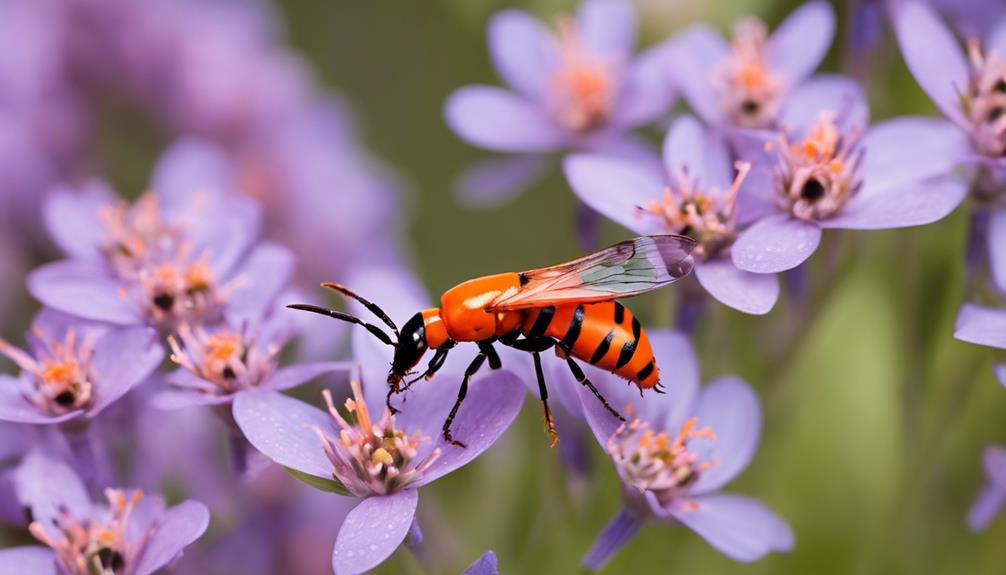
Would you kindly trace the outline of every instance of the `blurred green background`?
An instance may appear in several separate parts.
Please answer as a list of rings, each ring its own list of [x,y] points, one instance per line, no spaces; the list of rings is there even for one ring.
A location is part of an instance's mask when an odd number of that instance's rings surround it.
[[[610,563],[604,573],[1003,573],[1006,569],[1006,518],[979,535],[968,532],[963,519],[981,484],[980,454],[987,442],[1006,442],[1006,393],[993,378],[994,351],[958,342],[952,338],[955,313],[967,296],[962,263],[967,223],[967,205],[943,222],[920,229],[863,233],[826,233],[823,247],[808,265],[808,294],[800,301],[787,290],[771,315],[755,319],[713,303],[694,338],[705,380],[729,372],[742,376],[759,391],[765,406],[765,433],[753,465],[728,489],[763,499],[791,523],[798,537],[796,551],[744,566],[725,559],[689,530],[649,526]],[[470,210],[454,201],[451,182],[460,169],[488,155],[461,142],[445,126],[440,109],[450,91],[467,83],[497,83],[485,46],[485,24],[494,10],[519,6],[547,18],[576,8],[573,1],[381,0],[280,1],[291,43],[312,62],[323,81],[350,100],[366,144],[401,173],[411,191],[401,210],[411,215],[409,236],[416,270],[434,294],[480,274],[546,265],[579,255],[574,224],[576,201],[556,168],[537,186],[497,210]],[[540,428],[540,411],[529,401],[517,424],[488,456],[424,490],[420,512],[431,548],[431,572],[457,573],[486,549],[496,550],[504,574],[573,573],[596,535],[617,510],[619,500],[616,475],[599,448],[594,450],[595,478],[590,484],[573,483]],[[648,45],[693,22],[707,20],[725,29],[735,17],[755,13],[773,26],[798,3],[790,1],[641,1],[642,43]],[[903,66],[892,39],[885,37],[873,59],[868,84],[874,117],[936,112]],[[117,113],[102,145],[106,158],[150,150],[135,162],[106,162],[119,189],[141,189],[160,145],[140,125]],[[671,322],[667,291],[631,302],[648,326],[667,326]],[[411,574],[425,571],[408,552],[399,551],[377,572]],[[845,4],[837,3],[841,29],[824,69],[839,72],[846,24]],[[603,240],[623,239],[628,232],[605,223]]]

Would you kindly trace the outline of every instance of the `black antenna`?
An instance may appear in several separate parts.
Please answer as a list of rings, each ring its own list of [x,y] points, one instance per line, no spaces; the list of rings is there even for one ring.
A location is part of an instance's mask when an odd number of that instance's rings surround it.
[[[357,294],[348,288],[337,283],[331,282],[327,282],[320,285],[326,288],[356,300],[366,307],[372,313],[380,319],[392,330],[396,337],[400,338],[400,336],[398,328],[391,318],[377,305]]]
[[[315,305],[307,304],[292,304],[285,306],[288,308],[311,312],[365,327],[367,330],[384,343],[393,347],[397,347],[396,343],[392,340],[390,336],[379,327],[375,325],[365,322],[358,318],[349,314]]]

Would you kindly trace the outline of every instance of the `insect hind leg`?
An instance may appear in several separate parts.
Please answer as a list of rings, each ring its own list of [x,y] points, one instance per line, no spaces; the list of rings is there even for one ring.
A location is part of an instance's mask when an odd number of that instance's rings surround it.
[[[569,351],[564,349],[565,357],[566,362],[573,376],[579,384],[586,386],[602,404],[606,410],[619,420],[624,422],[625,418],[611,406],[600,392],[586,376],[586,375],[577,363],[569,355]]]
[[[559,438],[555,428],[554,420],[552,416],[548,402],[548,395],[543,372],[539,351],[532,351],[532,353],[539,390],[539,395],[543,406],[545,425],[545,430],[550,434],[551,440],[550,447],[554,447],[558,442]]]

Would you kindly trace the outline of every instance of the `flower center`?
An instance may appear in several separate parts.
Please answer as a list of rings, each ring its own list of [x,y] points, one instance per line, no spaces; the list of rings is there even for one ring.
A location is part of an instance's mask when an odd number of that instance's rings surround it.
[[[703,187],[697,179],[691,177],[685,168],[672,175],[673,185],[666,187],[661,201],[654,200],[644,207],[637,207],[637,213],[641,216],[653,216],[662,219],[671,232],[689,236],[700,243],[694,254],[704,259],[714,257],[722,250],[728,247],[736,237],[735,207],[738,190],[750,170],[750,163],[737,161],[736,168],[738,172],[730,188],[725,191],[714,188]]]
[[[128,566],[144,547],[151,533],[143,534],[139,542],[127,548],[126,531],[131,513],[144,495],[138,489],[128,496],[123,490],[105,489],[110,508],[107,518],[99,522],[91,518],[77,518],[70,515],[68,511],[62,509],[58,518],[54,519],[51,526],[43,525],[37,521],[30,524],[29,531],[37,539],[55,551],[57,560],[63,571],[71,575],[120,575],[126,572]]]
[[[22,390],[24,397],[39,408],[53,415],[60,415],[89,407],[93,400],[93,388],[90,366],[93,350],[90,342],[86,338],[79,341],[75,329],[69,328],[63,341],[49,340],[37,327],[32,334],[44,347],[37,352],[37,358],[13,346],[0,338],[0,353],[8,357],[24,371],[32,376],[30,389]]]
[[[822,113],[803,141],[798,143],[789,143],[785,132],[780,133],[778,154],[777,177],[780,206],[792,213],[795,217],[806,220],[819,220],[828,218],[839,212],[861,187],[861,181],[857,178],[863,150],[858,146],[859,136],[857,129],[844,135],[834,121],[834,113]],[[771,150],[773,146],[769,144],[767,148]]]
[[[965,93],[961,95],[961,102],[964,113],[971,125],[971,136],[974,144],[984,154],[995,157],[1006,155],[1006,95],[1006,62],[994,52],[983,53],[978,41],[972,38],[968,43],[968,51],[971,68]]]
[[[552,74],[549,106],[553,115],[560,124],[576,132],[587,132],[603,125],[610,116],[616,95],[617,82],[614,62],[595,54],[590,53],[582,43],[576,23],[571,17],[560,17],[558,25],[560,48],[560,64]]]
[[[259,344],[257,337],[225,330],[209,333],[204,328],[184,323],[178,327],[175,334],[167,338],[172,351],[171,360],[203,380],[214,385],[202,391],[215,395],[227,394],[259,385],[274,371],[282,345],[276,341],[263,347]]]
[[[715,432],[708,427],[696,429],[697,419],[693,416],[684,423],[677,434],[673,436],[665,432],[655,433],[648,423],[635,418],[631,422],[623,423],[609,439],[606,448],[614,461],[621,477],[629,485],[640,491],[652,491],[663,505],[678,497],[684,496],[697,480],[702,471],[718,465],[718,461],[699,462],[699,455],[688,449],[688,442],[695,438],[715,439]]]
[[[723,65],[719,78],[722,105],[728,117],[738,126],[752,128],[768,126],[775,120],[785,83],[781,74],[772,69],[766,57],[767,32],[764,23],[754,18],[739,21],[735,27],[729,55]]]
[[[136,272],[135,281],[139,291],[138,295],[139,303],[145,314],[157,324],[169,326],[182,319],[195,318],[212,318],[219,313],[230,294],[239,287],[240,282],[233,282],[223,285],[218,284],[208,263],[208,254],[204,253],[193,259],[190,245],[182,243],[169,255],[165,254],[161,261],[142,266]]]
[[[156,259],[159,253],[170,249],[178,239],[179,230],[163,220],[157,199],[153,194],[148,193],[141,196],[132,206],[122,200],[113,206],[102,206],[99,211],[99,218],[106,232],[106,241],[101,247],[101,251],[107,262],[120,277],[133,277],[144,264],[152,258]]]
[[[418,453],[420,444],[430,439],[417,433],[410,435],[395,426],[395,418],[386,406],[380,421],[372,422],[363,398],[361,384],[357,377],[350,381],[355,398],[346,400],[345,408],[351,415],[352,423],[343,418],[333,403],[329,389],[322,392],[330,415],[339,432],[336,438],[317,426],[311,426],[321,440],[325,452],[333,466],[333,477],[344,485],[350,493],[359,496],[378,494],[387,494],[414,484],[422,478],[424,472],[439,458],[441,452],[438,447],[421,459]]]

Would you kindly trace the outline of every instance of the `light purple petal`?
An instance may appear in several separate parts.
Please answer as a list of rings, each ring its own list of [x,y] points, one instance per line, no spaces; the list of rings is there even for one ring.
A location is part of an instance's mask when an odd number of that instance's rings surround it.
[[[608,561],[613,556],[630,541],[644,524],[642,520],[631,515],[625,509],[620,509],[617,515],[607,524],[582,561],[582,565],[590,571],[599,571]]]
[[[771,552],[787,552],[793,549],[795,542],[794,534],[787,523],[762,503],[751,498],[729,494],[710,494],[694,498],[699,507],[693,510],[685,509],[673,511],[675,518],[696,532],[721,553],[737,561],[752,562]]]
[[[903,183],[896,187],[870,192],[869,182],[865,182],[861,194],[855,197],[836,215],[819,223],[822,228],[873,229],[885,229],[923,225],[940,220],[953,211],[964,199],[968,191],[968,184],[957,178],[950,176],[922,181]]]
[[[499,575],[497,558],[494,552],[490,550],[486,552],[463,572],[462,575]]]
[[[484,209],[501,205],[532,186],[544,174],[545,164],[541,157],[532,155],[518,155],[495,158],[471,165],[460,173],[454,183],[454,194],[462,205]]]
[[[135,575],[149,575],[165,566],[181,553],[183,549],[201,536],[207,529],[210,517],[209,511],[201,502],[187,500],[168,510],[160,521],[153,535],[145,547],[143,553],[134,569]]]
[[[779,209],[777,201],[777,184],[773,169],[775,161],[764,149],[764,142],[747,139],[739,139],[735,138],[734,142],[740,158],[751,163],[751,169],[739,190],[737,198],[736,211],[737,224],[743,226],[777,213]]]
[[[504,82],[529,99],[540,102],[544,102],[549,80],[559,61],[557,39],[550,29],[541,22],[526,12],[518,10],[505,10],[493,16],[489,24],[487,35],[489,51],[497,71]]]
[[[969,528],[974,532],[979,532],[985,530],[1000,513],[1006,500],[1006,491],[997,486],[987,483],[982,488],[974,502],[969,510],[966,520]]]
[[[227,304],[227,319],[234,325],[240,325],[245,321],[262,318],[271,307],[276,303],[276,299],[287,286],[293,274],[296,261],[292,252],[277,244],[267,242],[256,246],[243,263],[236,279],[244,283],[232,296]]]
[[[452,93],[445,106],[445,118],[448,124],[457,135],[471,144],[482,148],[504,152],[544,152],[556,150],[567,142],[567,134],[547,117],[544,111],[527,100],[513,93],[500,88],[485,86],[466,86]]]
[[[968,303],[963,305],[957,316],[954,335],[957,339],[971,343],[999,348],[1006,349],[1006,310],[989,308]]]
[[[714,298],[725,305],[746,313],[758,315],[768,313],[777,301],[779,293],[779,283],[775,274],[757,274],[738,269],[730,258],[719,258],[695,264],[694,270],[697,280]]]
[[[987,477],[1000,489],[1006,492],[1006,448],[998,445],[990,445],[983,451],[983,468]]]
[[[689,445],[699,456],[701,461],[719,461],[717,465],[702,472],[692,492],[698,494],[717,490],[730,481],[746,468],[757,449],[762,425],[762,415],[760,403],[756,394],[745,382],[736,377],[728,376],[713,381],[701,391],[696,414],[698,427],[712,427],[717,439],[697,439]]]
[[[332,479],[333,466],[325,454],[319,438],[308,426],[313,425],[328,431],[332,425],[329,415],[311,405],[275,392],[246,391],[238,394],[234,400],[233,413],[235,420],[249,442],[262,453],[280,465],[325,479]]]
[[[441,374],[429,382],[421,382],[408,393],[407,401],[399,405],[402,412],[397,417],[397,422],[409,432],[420,431],[433,440],[434,444],[442,450],[441,455],[423,476],[422,483],[426,484],[466,464],[485,451],[507,430],[518,414],[526,393],[524,385],[515,375],[504,369],[475,378],[470,382],[467,396],[452,424],[451,431],[455,439],[465,444],[465,448],[449,444],[444,440],[441,430],[457,395],[461,380],[460,374],[453,381]]]
[[[966,87],[968,68],[961,45],[933,9],[922,2],[907,0],[893,5],[891,9],[894,27],[904,60],[922,88],[946,116],[958,123],[963,122],[958,93]]]
[[[863,90],[859,83],[847,77],[835,75],[820,75],[812,78],[798,87],[787,100],[780,115],[779,123],[791,132],[791,139],[802,139],[813,125],[825,114],[833,114],[837,126],[845,132],[856,129],[863,133],[869,121],[869,111]]]
[[[95,344],[93,364],[97,386],[95,390],[95,401],[88,414],[93,417],[115,400],[121,397],[136,385],[142,382],[157,369],[164,357],[164,351],[156,331],[150,328],[139,327],[117,329],[109,332]]]
[[[105,238],[105,231],[99,216],[102,206],[113,206],[116,194],[103,182],[91,182],[76,190],[61,187],[51,192],[45,201],[43,215],[46,227],[50,235],[63,252],[72,258],[90,260],[98,260],[101,256],[99,249]]]
[[[294,365],[282,368],[277,371],[264,383],[263,388],[275,391],[280,391],[296,387],[324,374],[349,371],[352,367],[352,362],[320,362],[316,363],[307,363]]]
[[[732,256],[734,264],[742,270],[758,273],[776,273],[797,267],[813,254],[819,244],[821,231],[817,225],[794,218],[786,214],[778,214],[761,219],[741,234],[732,247]]]
[[[211,197],[232,193],[234,185],[234,175],[230,161],[221,149],[208,142],[194,139],[183,139],[170,146],[159,159],[154,169],[151,185],[167,213],[187,209],[191,204],[207,194]]]
[[[639,54],[626,69],[621,79],[621,89],[611,121],[611,125],[629,128],[633,128],[654,121],[667,111],[675,97],[675,90],[671,78],[671,59],[674,55],[672,44],[668,42],[649,49]]]
[[[637,27],[635,10],[629,2],[624,0],[585,0],[580,6],[577,12],[577,18],[581,39],[586,47],[596,54],[605,55],[619,59],[628,60],[635,45]]]
[[[57,310],[73,315],[88,319],[126,325],[140,323],[139,311],[134,304],[120,293],[122,284],[106,274],[101,267],[83,262],[66,260],[44,265],[29,274],[27,278],[27,286],[30,293],[44,304]]]
[[[682,32],[674,41],[673,73],[679,88],[691,107],[707,124],[716,125],[723,121],[722,100],[714,85],[714,76],[729,53],[728,44],[718,32],[705,25],[695,25]]]
[[[667,229],[661,218],[640,213],[638,207],[645,207],[652,201],[662,201],[664,184],[660,174],[650,170],[640,164],[625,160],[597,155],[577,154],[566,157],[563,163],[564,172],[572,189],[582,201],[606,217],[641,235],[666,233]]]
[[[1006,54],[1006,20],[1001,18],[1001,7],[992,3],[987,5],[991,10],[995,17],[999,17],[998,21],[990,31],[986,42],[984,46],[988,52],[994,51],[1001,57]],[[982,11],[974,7],[969,7],[977,13]]]
[[[0,549],[0,575],[60,575],[57,566],[55,553],[50,548],[38,546],[23,546]]]
[[[231,196],[220,198],[220,204],[215,208],[207,208],[197,204],[185,219],[192,223],[189,233],[189,237],[200,252],[207,254],[209,266],[222,278],[230,273],[256,239],[261,229],[262,211],[260,205],[249,197]]]
[[[684,170],[703,185],[717,188],[724,193],[731,185],[733,178],[733,170],[726,141],[721,134],[714,130],[707,130],[694,117],[686,115],[676,120],[668,132],[663,145],[663,156],[665,165],[672,175]]]
[[[365,572],[379,565],[395,551],[404,539],[414,518],[418,500],[418,490],[410,489],[383,496],[378,496],[366,498],[348,514],[339,531],[332,557],[332,567],[335,575],[354,575]]]
[[[918,117],[913,116],[896,118],[876,124],[867,131],[862,141],[862,146],[865,151],[861,172],[865,181],[874,189],[896,186],[903,183],[922,180],[932,176],[948,175],[956,166],[964,162],[972,152],[969,140],[965,132],[952,123],[940,118]]]
[[[808,2],[793,11],[778,27],[772,34],[767,44],[767,57],[772,67],[785,75],[787,81],[796,86],[817,68],[827,53],[834,36],[835,24],[835,14],[830,4],[824,1]]]
[[[17,378],[0,373],[0,420],[10,422],[36,424],[51,424],[69,420],[81,416],[83,412],[79,410],[56,416],[46,413],[27,401],[21,394],[20,390],[25,388],[25,384]]]
[[[49,458],[36,451],[28,454],[14,473],[14,487],[19,501],[23,506],[31,509],[33,518],[48,529],[52,527],[52,521],[59,517],[61,507],[77,518],[88,518],[92,511],[92,504],[84,484],[71,467],[64,462]]]
[[[198,406],[217,405],[231,403],[237,394],[214,395],[190,389],[169,389],[157,392],[150,400],[152,405],[159,409],[166,410],[172,410]]]
[[[1006,209],[998,209],[991,212],[989,217],[988,230],[989,265],[992,278],[996,286],[1002,291],[1006,292]]]

